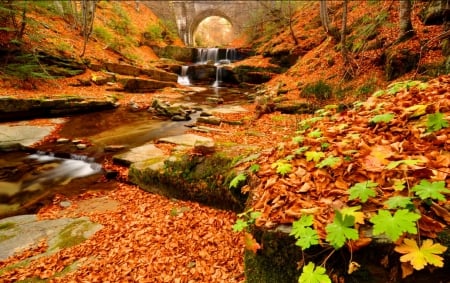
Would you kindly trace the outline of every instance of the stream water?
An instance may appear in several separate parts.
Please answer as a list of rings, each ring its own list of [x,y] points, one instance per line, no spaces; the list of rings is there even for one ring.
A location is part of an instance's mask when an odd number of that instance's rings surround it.
[[[38,151],[24,151],[0,153],[0,218],[25,213],[32,213],[42,206],[50,202],[55,194],[74,195],[90,190],[108,190],[116,188],[117,184],[114,180],[105,181],[102,177],[104,172],[100,164],[107,157],[121,152],[105,152],[104,147],[110,145],[119,145],[124,146],[126,150],[159,138],[182,134],[188,129],[186,126],[195,122],[200,112],[191,115],[191,120],[179,122],[157,118],[147,111],[132,112],[124,106],[118,109],[72,116],[67,118],[58,135],[71,140],[77,139],[88,142],[90,146],[83,150],[79,150],[74,143],[48,143],[39,146]],[[211,109],[219,106],[217,100],[223,101],[222,106],[246,103],[248,90],[227,88],[214,88],[210,86],[202,86],[203,91],[189,92],[181,99],[180,103],[184,103],[204,109]]]

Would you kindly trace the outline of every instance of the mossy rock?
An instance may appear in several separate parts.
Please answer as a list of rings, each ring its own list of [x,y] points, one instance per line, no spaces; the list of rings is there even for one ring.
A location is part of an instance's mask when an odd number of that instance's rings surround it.
[[[144,162],[140,162],[132,164],[129,171],[129,178],[131,182],[138,185],[145,190],[153,193],[157,193],[167,197],[194,201],[222,209],[229,209],[235,211],[242,211],[247,197],[241,193],[239,189],[229,189],[229,183],[234,176],[232,170],[234,159],[225,154],[215,153],[215,154],[203,156],[183,154],[176,156],[171,156],[163,161],[159,161],[155,164]]]
[[[384,66],[386,78],[386,80],[390,81],[395,79],[411,71],[416,68],[419,61],[419,54],[407,49],[402,49],[398,50],[396,49],[389,49],[384,52],[382,58],[382,62],[384,62]]]

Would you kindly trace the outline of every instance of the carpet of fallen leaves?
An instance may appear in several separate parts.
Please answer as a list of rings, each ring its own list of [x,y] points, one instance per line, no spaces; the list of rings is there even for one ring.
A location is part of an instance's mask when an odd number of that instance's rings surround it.
[[[76,217],[87,216],[93,221],[101,224],[105,227],[83,243],[73,247],[63,249],[51,255],[32,260],[30,264],[24,267],[16,267],[2,274],[1,282],[13,282],[27,278],[50,279],[50,282],[243,282],[243,240],[239,234],[233,233],[231,227],[235,220],[235,213],[210,208],[191,202],[171,200],[158,195],[147,193],[134,186],[124,184],[120,184],[119,189],[108,192],[90,192],[69,199],[61,195],[55,197],[53,204],[41,210],[38,215],[40,219],[51,219],[63,217]],[[76,205],[86,199],[91,199],[98,197],[108,198],[119,202],[118,207],[111,211],[84,211]],[[40,249],[25,252],[0,263],[0,268],[41,252],[46,248],[44,244]],[[58,274],[71,264],[76,264],[79,268],[58,278]],[[64,209],[58,204],[63,200],[70,200],[74,205]]]
[[[363,212],[368,215],[383,207],[383,202],[393,195],[406,193],[396,191],[393,187],[396,180],[404,180],[410,188],[422,179],[437,181],[445,181],[448,188],[450,183],[450,129],[446,128],[427,134],[423,115],[438,112],[442,113],[448,121],[450,113],[450,76],[446,76],[430,81],[425,91],[415,87],[408,90],[404,89],[394,95],[386,94],[379,97],[372,97],[357,108],[323,117],[319,122],[312,123],[311,127],[303,134],[304,140],[301,145],[288,139],[271,150],[262,153],[262,157],[256,162],[262,166],[256,174],[261,183],[254,189],[252,197],[252,208],[263,213],[256,221],[256,225],[272,228],[280,224],[289,224],[296,220],[303,213],[314,213],[316,221],[315,225],[324,237],[324,227],[333,217],[335,209],[353,205],[361,205],[358,201],[348,201],[348,188],[356,183],[370,180],[379,184],[376,198],[370,198],[367,203],[362,204]],[[422,218],[419,223],[422,235],[434,236],[450,223],[450,200],[438,203],[443,210],[438,211],[434,209],[422,211]],[[305,156],[293,153],[301,146],[308,146],[310,150],[323,151],[326,157],[334,156],[339,158],[339,162],[331,167],[317,168],[317,162],[306,160]],[[290,162],[292,166],[291,172],[283,176],[271,165],[289,155],[294,155]],[[415,166],[387,170],[386,166],[390,161],[421,159],[421,163]],[[369,120],[377,114],[393,113],[395,118],[388,123],[371,124]],[[411,106],[424,105],[426,112],[421,113],[422,118],[412,118]],[[319,138],[308,135],[313,131],[320,131],[323,136]],[[329,145],[326,150],[321,149],[323,142]]]

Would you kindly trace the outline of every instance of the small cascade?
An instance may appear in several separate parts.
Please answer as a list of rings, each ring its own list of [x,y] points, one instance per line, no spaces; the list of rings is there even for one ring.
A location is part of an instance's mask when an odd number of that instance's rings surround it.
[[[219,49],[217,48],[198,48],[197,59],[197,64],[206,64],[209,62],[216,63],[218,60],[218,53]]]
[[[212,86],[216,88],[220,87],[220,83],[222,82],[222,78],[223,66],[219,65],[217,65],[216,68],[216,79]]]
[[[178,83],[182,85],[190,85],[190,81],[188,76],[187,74],[189,67],[190,66],[182,66],[181,73],[178,77]]]
[[[232,62],[236,61],[236,49],[234,48],[227,48],[226,51],[226,58],[225,58],[228,62]]]

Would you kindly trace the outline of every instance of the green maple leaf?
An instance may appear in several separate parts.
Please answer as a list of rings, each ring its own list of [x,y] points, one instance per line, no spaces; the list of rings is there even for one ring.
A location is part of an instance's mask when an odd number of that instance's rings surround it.
[[[443,128],[445,128],[449,126],[448,122],[445,118],[443,114],[439,112],[435,112],[437,113],[427,115],[427,121],[426,123],[427,127],[427,131],[430,132],[438,131]]]
[[[450,190],[445,187],[445,185],[446,185],[444,181],[439,181],[430,183],[429,181],[425,180],[421,180],[420,183],[412,187],[412,191],[423,200],[428,199],[432,199],[444,201],[446,200],[446,197],[441,193],[450,193]]]
[[[272,164],[272,168],[276,168],[276,172],[279,174],[284,175],[290,173],[292,170],[292,165],[285,160],[278,160],[278,161]]]
[[[304,215],[298,220],[293,223],[292,230],[290,233],[290,235],[294,236],[297,240],[295,244],[300,247],[304,250],[308,248],[312,245],[315,245],[319,243],[319,237],[317,231],[310,227],[313,223],[313,215]]]
[[[321,158],[325,157],[325,154],[323,152],[311,151],[307,151],[305,154],[307,162],[308,161],[313,161],[317,163]]]
[[[322,136],[322,132],[319,130],[315,130],[311,132],[308,135],[308,137],[313,138],[320,138]]]
[[[239,232],[243,231],[247,226],[248,228],[248,224],[247,221],[245,221],[241,219],[237,219],[235,223],[232,227],[233,232]]]
[[[303,143],[304,139],[304,137],[302,136],[297,136],[292,138],[292,142],[295,142],[293,143],[299,144]]]
[[[374,224],[373,229],[373,234],[378,235],[384,233],[393,241],[397,241],[404,232],[407,232],[411,234],[417,234],[417,230],[416,221],[421,218],[420,214],[415,213],[410,211],[406,209],[400,209],[402,210],[397,210],[393,216],[391,214],[388,210],[379,210],[377,215],[374,216],[369,220]]]
[[[344,215],[336,209],[335,214],[334,221],[326,226],[326,230],[327,234],[326,239],[335,249],[339,249],[341,247],[345,244],[346,240],[357,240],[359,237],[358,231],[353,227],[355,223],[355,217],[351,215]]]
[[[295,152],[295,154],[301,155],[302,154],[310,148],[309,146],[305,146],[298,148]]]
[[[239,174],[232,179],[229,185],[229,188],[237,188],[241,182],[245,181],[247,177],[244,173],[241,173]]]
[[[349,190],[350,195],[349,196],[349,200],[352,200],[358,198],[360,199],[362,203],[364,203],[369,199],[367,198],[376,196],[376,191],[373,189],[378,186],[378,184],[369,180],[368,181],[355,184]]]
[[[381,123],[388,123],[393,119],[395,115],[392,113],[384,113],[386,114],[382,114],[374,116],[371,120],[368,121],[371,123],[376,123],[374,124]]]
[[[388,209],[405,208],[409,207],[413,205],[412,199],[410,197],[402,196],[393,196],[383,203],[387,206]]]
[[[424,163],[424,161],[419,159],[406,159],[404,160],[393,161],[391,162],[386,166],[386,169],[390,170],[395,168],[399,166],[400,165],[414,166],[420,164],[420,163]]]
[[[332,282],[328,275],[326,273],[326,269],[320,266],[316,267],[314,263],[313,262],[309,262],[308,264],[304,266],[301,274],[298,281],[300,283],[330,283]]]
[[[322,168],[326,166],[327,166],[332,168],[337,164],[342,160],[338,157],[330,156],[321,161],[320,163],[315,166],[318,168]]]
[[[252,164],[249,169],[250,171],[250,172],[254,173],[259,171],[260,167],[260,165],[256,164]]]

